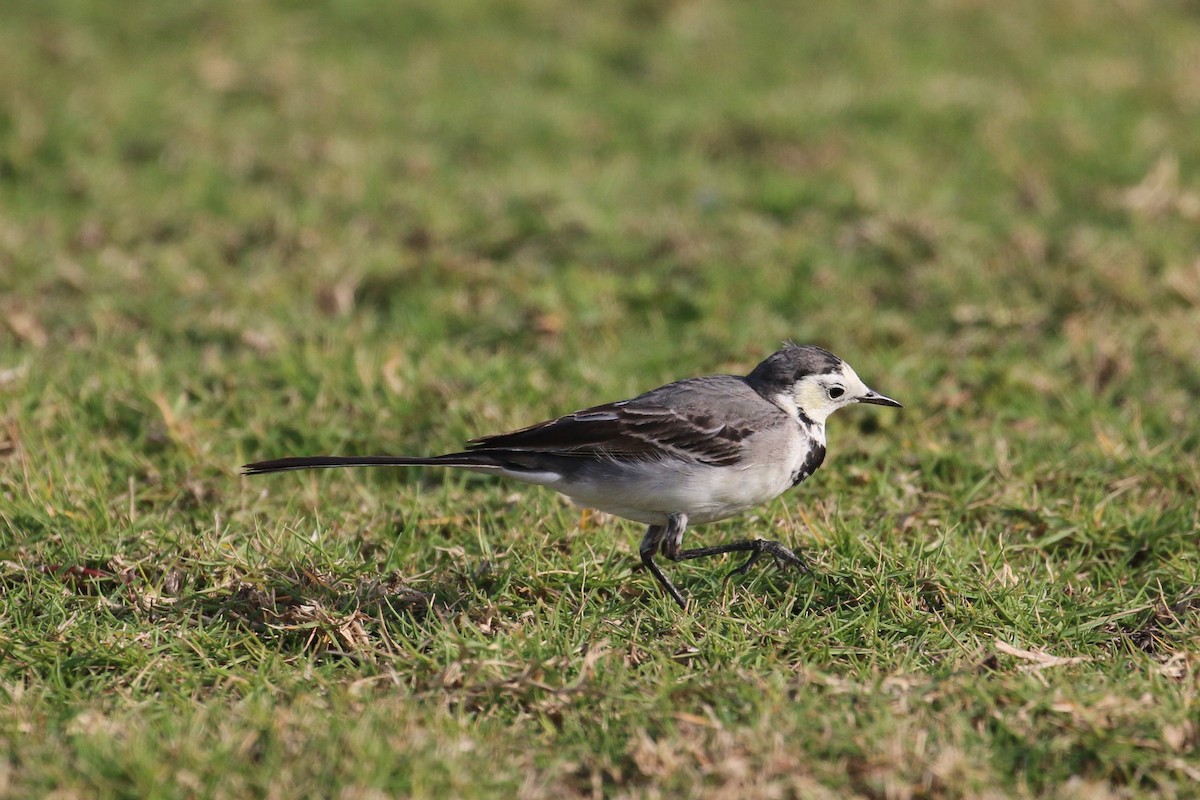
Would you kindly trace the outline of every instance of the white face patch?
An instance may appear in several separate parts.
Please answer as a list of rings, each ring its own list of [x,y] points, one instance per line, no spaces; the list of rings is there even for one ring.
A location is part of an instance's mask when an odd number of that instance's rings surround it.
[[[795,383],[792,390],[793,402],[798,412],[819,424],[823,424],[831,413],[840,408],[855,403],[871,391],[861,380],[849,365],[843,363],[840,371],[826,374],[805,376]]]

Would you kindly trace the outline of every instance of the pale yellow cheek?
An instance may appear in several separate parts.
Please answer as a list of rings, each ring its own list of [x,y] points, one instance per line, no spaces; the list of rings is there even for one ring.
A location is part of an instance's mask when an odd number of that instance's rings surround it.
[[[812,409],[822,408],[828,404],[824,391],[818,386],[807,384],[799,387],[796,395],[798,404],[801,408]]]

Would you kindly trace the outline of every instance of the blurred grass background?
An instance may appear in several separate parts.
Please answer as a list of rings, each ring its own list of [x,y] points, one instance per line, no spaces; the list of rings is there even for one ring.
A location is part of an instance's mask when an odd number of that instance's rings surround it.
[[[0,504],[0,793],[15,796],[740,796],[1194,796],[1200,775],[1196,714],[1200,347],[1200,9],[1194,2],[812,3],[617,2],[126,2],[13,0],[0,25]],[[829,460],[809,482],[757,514],[691,532],[693,543],[777,534],[814,562],[813,575],[790,580],[767,569],[722,588],[720,564],[671,568],[698,607],[681,616],[637,569],[635,525],[585,519],[548,492],[473,478],[391,472],[239,479],[239,463],[293,453],[442,452],[464,440],[700,373],[746,370],[785,338],[829,346],[906,411],[849,410],[831,420]]]

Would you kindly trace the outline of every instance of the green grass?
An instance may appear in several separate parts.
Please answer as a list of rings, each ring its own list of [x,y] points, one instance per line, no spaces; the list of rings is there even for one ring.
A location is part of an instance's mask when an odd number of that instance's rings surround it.
[[[138,2],[15,0],[0,25],[0,722],[0,797],[271,797],[1184,797],[1200,795],[1200,548],[1200,334],[1200,91],[1193,3],[657,3],[562,3]],[[589,518],[545,490],[429,471],[239,477],[242,462],[303,453],[427,452],[694,374],[746,370],[784,338],[827,345],[906,409],[848,409],[830,420],[830,458],[805,485],[751,515],[688,532],[691,544],[773,535],[794,546],[814,567],[799,577],[764,567],[722,586],[730,560],[668,566],[694,607],[682,614],[637,565],[637,525]]]

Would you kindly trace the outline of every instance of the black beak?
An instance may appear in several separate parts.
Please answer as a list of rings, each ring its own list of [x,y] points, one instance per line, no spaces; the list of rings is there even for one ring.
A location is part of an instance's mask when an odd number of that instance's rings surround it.
[[[902,403],[869,389],[867,394],[860,398],[858,402],[900,408],[902,408]]]

